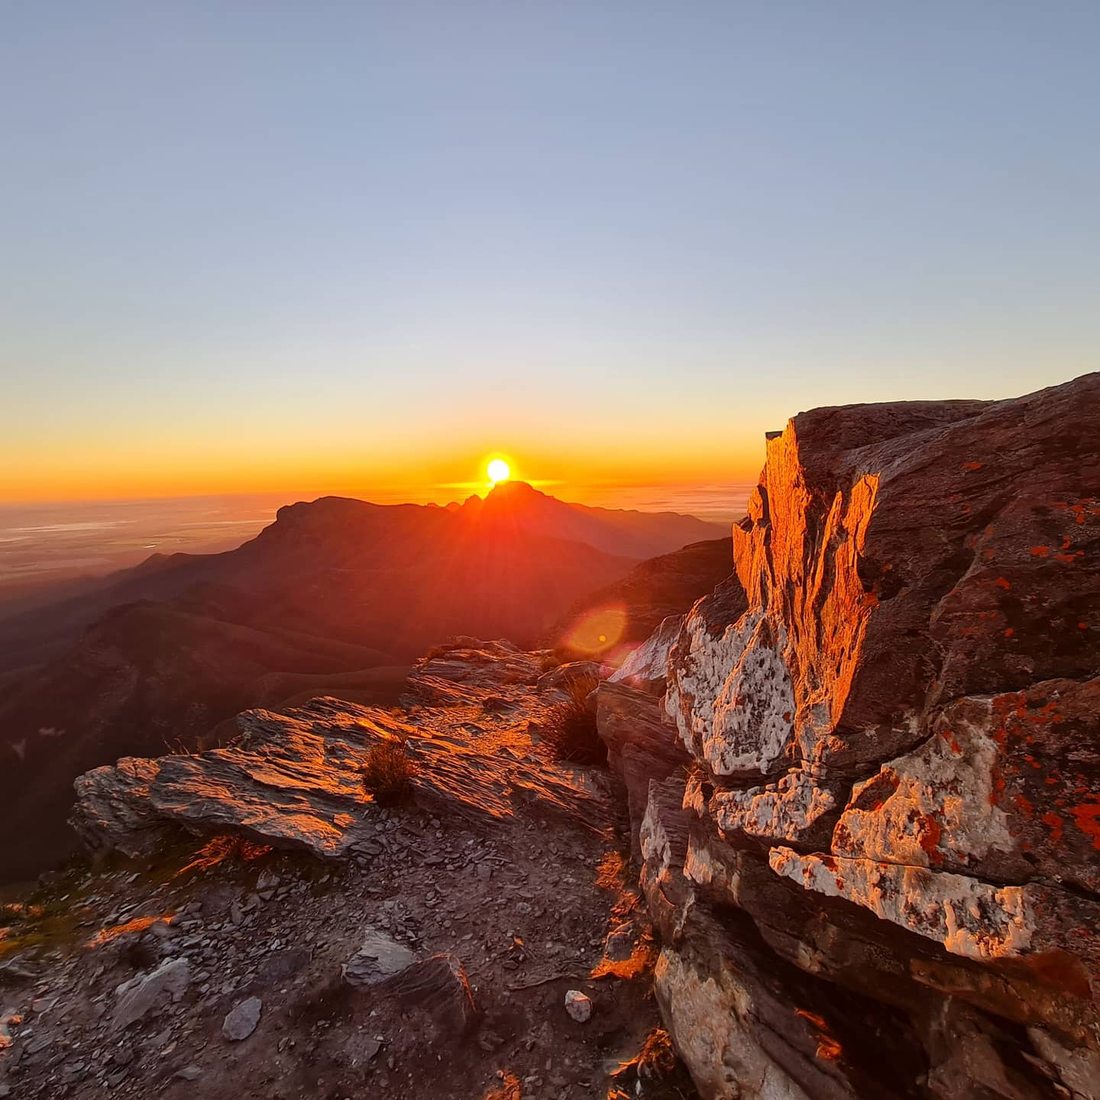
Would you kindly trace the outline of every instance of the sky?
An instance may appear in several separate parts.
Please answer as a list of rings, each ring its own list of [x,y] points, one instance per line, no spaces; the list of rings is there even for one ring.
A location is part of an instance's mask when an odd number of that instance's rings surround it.
[[[1018,395],[1100,367],[1100,6],[1094,3],[936,2],[498,2],[100,3],[7,2],[0,14],[0,502],[315,490],[388,495],[476,482],[490,452],[511,455],[518,475],[568,488],[751,481],[762,463],[762,434],[804,408],[861,401]]]

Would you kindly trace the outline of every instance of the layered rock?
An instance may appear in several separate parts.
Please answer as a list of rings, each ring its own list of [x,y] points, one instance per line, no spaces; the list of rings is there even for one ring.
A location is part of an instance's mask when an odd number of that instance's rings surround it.
[[[738,584],[704,598],[688,616],[668,659],[667,711],[692,761],[687,779],[653,783],[640,836],[645,890],[665,936],[657,990],[671,1029],[705,1097],[1100,1095],[1100,645],[1100,374],[1016,400],[855,406],[802,413],[768,438],[766,467],[745,519],[733,531]]]
[[[509,645],[462,638],[418,662],[403,711],[363,706],[321,697],[282,713],[256,709],[235,718],[238,735],[228,747],[187,755],[172,754],[151,760],[129,758],[84,774],[75,783],[77,802],[70,821],[89,849],[141,856],[162,845],[167,834],[182,829],[197,835],[231,832],[274,847],[301,849],[322,858],[367,857],[377,849],[377,804],[363,786],[362,770],[372,746],[400,742],[409,760],[411,797],[422,808],[486,824],[514,817],[519,807],[598,832],[610,831],[617,816],[609,788],[596,775],[537,757],[527,729],[553,704],[534,689],[542,670],[536,658]]]

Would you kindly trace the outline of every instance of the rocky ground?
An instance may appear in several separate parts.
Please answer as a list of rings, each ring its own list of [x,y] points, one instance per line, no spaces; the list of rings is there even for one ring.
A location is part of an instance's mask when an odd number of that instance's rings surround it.
[[[296,788],[296,815],[283,803],[279,816],[298,820],[293,836],[259,819],[242,763],[264,754],[261,747],[222,750],[205,791],[205,821],[188,820],[193,837],[166,814],[125,838],[121,816],[80,822],[86,836],[99,829],[99,867],[73,869],[44,883],[21,907],[9,907],[0,959],[0,1097],[212,1097],[575,1098],[621,1094],[669,1098],[694,1095],[660,1028],[649,975],[655,953],[640,899],[628,882],[617,784],[606,769],[559,765],[538,738],[538,721],[563,698],[561,670],[545,677],[537,658],[499,646],[457,647],[423,662],[413,680],[409,707],[397,714],[350,707],[341,719],[351,745],[364,725],[403,724],[416,732],[423,757],[437,762],[455,740],[468,755],[451,769],[424,767],[411,803],[382,809],[364,795],[352,760],[341,790],[306,790],[290,756],[267,764],[279,773],[262,776],[274,806]],[[312,722],[338,723],[333,703],[323,701],[286,719],[284,748]],[[336,854],[320,824],[325,816],[344,819],[335,831],[349,842]],[[276,737],[277,716],[263,715],[263,738]],[[100,770],[101,809],[115,768]],[[353,816],[370,822],[369,831],[354,828]],[[234,807],[250,820],[230,821]]]

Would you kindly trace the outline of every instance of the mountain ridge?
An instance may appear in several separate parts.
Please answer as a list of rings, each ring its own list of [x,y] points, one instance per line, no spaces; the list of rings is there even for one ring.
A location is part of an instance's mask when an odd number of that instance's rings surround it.
[[[383,505],[337,496],[280,507],[273,523],[234,550],[208,555],[156,555],[97,584],[92,591],[0,625],[0,828],[33,823],[33,841],[0,854],[0,876],[32,873],[71,843],[63,823],[76,774],[124,755],[158,754],[170,743],[189,749],[217,742],[224,722],[241,710],[325,693],[382,706],[395,702],[412,659],[455,634],[506,638],[531,646],[582,597],[629,574],[642,551],[670,548],[714,527],[692,517],[627,513],[563,503],[523,483],[508,483],[451,510],[411,504]]]

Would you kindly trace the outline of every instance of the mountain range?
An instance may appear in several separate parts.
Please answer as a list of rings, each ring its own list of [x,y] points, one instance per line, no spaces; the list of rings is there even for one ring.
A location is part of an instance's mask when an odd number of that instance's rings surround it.
[[[0,879],[33,873],[68,850],[72,840],[65,821],[75,775],[124,755],[156,755],[171,747],[192,748],[220,742],[222,722],[248,707],[290,705],[323,693],[362,703],[391,703],[400,695],[410,660],[452,635],[500,636],[521,645],[554,644],[572,618],[610,601],[624,617],[623,637],[642,638],[649,632],[656,611],[684,610],[732,568],[725,528],[687,516],[592,508],[560,501],[520,481],[446,507],[411,505],[383,506],[335,496],[288,506],[255,538],[225,553],[154,555],[135,568],[63,588],[64,596],[0,620],[0,828],[24,828],[33,840],[0,853]],[[664,565],[635,567],[658,554]]]

